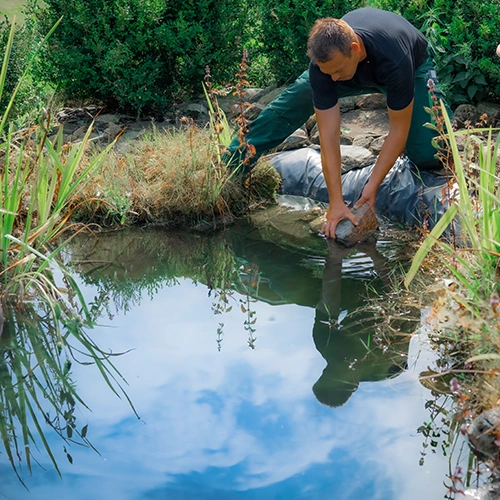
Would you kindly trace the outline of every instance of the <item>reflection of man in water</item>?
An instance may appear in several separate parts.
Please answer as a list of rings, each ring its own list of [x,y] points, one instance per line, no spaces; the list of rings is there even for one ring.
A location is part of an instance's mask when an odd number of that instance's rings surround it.
[[[322,285],[322,298],[316,309],[313,337],[316,347],[328,364],[313,388],[313,392],[321,403],[334,407],[344,405],[361,382],[382,380],[400,372],[404,367],[406,360],[399,348],[400,353],[393,352],[392,346],[387,353],[373,341],[377,325],[384,321],[374,311],[370,311],[365,307],[369,286],[380,292],[384,285],[383,278],[388,272],[385,260],[372,244],[365,244],[354,249],[347,249],[329,240],[330,252],[324,269]],[[407,350],[407,344],[403,348]]]

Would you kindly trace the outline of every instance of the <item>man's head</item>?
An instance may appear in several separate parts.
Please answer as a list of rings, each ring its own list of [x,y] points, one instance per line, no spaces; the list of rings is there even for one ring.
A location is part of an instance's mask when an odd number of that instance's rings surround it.
[[[498,45],[496,51],[497,56],[499,56],[500,58],[500,45]]]
[[[348,24],[343,20],[332,18],[324,18],[316,21],[310,33],[308,43],[308,54],[311,60],[318,65],[322,72],[330,75],[333,80],[350,80],[353,76],[361,59],[362,52],[359,38]]]

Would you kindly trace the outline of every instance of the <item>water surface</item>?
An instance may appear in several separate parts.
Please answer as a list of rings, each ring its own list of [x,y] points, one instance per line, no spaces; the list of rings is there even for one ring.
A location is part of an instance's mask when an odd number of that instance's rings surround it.
[[[415,330],[420,317],[403,315],[399,327],[401,335],[393,338],[390,349],[378,342],[386,319],[367,307],[367,297],[383,294],[388,282],[386,275],[394,264],[383,244],[362,246],[350,251],[336,246],[320,256],[284,249],[259,239],[251,229],[241,228],[214,236],[197,236],[159,231],[127,231],[101,236],[96,246],[91,239],[77,240],[65,256],[88,300],[99,310],[98,326],[89,334],[102,350],[125,353],[112,360],[129,385],[124,387],[140,419],[126,400],[113,394],[95,365],[72,364],[71,375],[80,396],[92,411],[79,404],[76,416],[79,428],[88,425],[87,436],[97,451],[65,442],[49,428],[44,430],[62,474],[60,479],[41,445],[32,475],[21,469],[28,492],[14,475],[5,454],[0,455],[0,498],[22,499],[257,499],[414,500],[443,498],[448,461],[439,454],[428,454],[421,467],[422,438],[416,431],[429,417],[424,403],[432,396],[417,380],[427,361],[416,336],[411,340],[404,333]]]

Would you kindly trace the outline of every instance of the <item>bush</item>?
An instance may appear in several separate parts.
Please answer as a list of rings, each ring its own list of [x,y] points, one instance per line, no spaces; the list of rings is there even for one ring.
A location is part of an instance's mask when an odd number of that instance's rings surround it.
[[[17,26],[7,69],[3,94],[0,100],[0,116],[3,114],[14,90],[17,85],[21,81],[21,85],[18,91],[10,116],[11,120],[23,122],[23,118],[32,119],[36,118],[37,110],[41,109],[42,105],[47,104],[45,99],[46,95],[45,89],[39,82],[35,82],[30,76],[21,80],[22,75],[38,41],[34,26],[30,19],[26,19],[23,25]],[[10,31],[12,24],[9,19],[0,20],[0,55],[5,54]]]
[[[159,0],[45,0],[42,6],[32,8],[44,31],[62,15],[64,19],[46,49],[44,64],[39,67],[39,77],[58,84],[60,90],[72,98],[98,100],[122,110],[139,114],[160,111],[172,101],[200,93],[206,64],[220,81],[231,79],[237,70],[245,35],[247,16],[246,0],[207,0],[189,1],[171,0],[167,2]]]
[[[308,34],[316,19],[324,17],[340,17],[349,11],[362,5],[360,0],[341,0],[334,2],[330,0],[282,0],[270,6],[267,0],[256,0],[257,15],[260,20],[260,29],[261,49],[268,58],[270,67],[277,84],[290,83],[308,68],[309,59],[306,53]],[[252,52],[250,56],[252,61]]]
[[[399,13],[424,33],[435,51],[435,58],[441,84],[446,92],[449,104],[453,107],[461,103],[476,103],[485,98],[496,100],[500,100],[500,59],[494,55],[496,47],[500,41],[498,34],[498,24],[500,17],[500,2],[479,2],[471,0],[372,0],[370,5]]]
[[[314,0],[281,0],[269,8],[266,0],[257,0],[256,6],[260,20],[258,53],[259,57],[265,56],[269,62],[270,70],[278,84],[289,83],[301,74],[308,66],[306,51],[308,34],[315,20],[322,17],[341,17],[347,12],[366,5],[395,12],[403,16],[424,33],[436,52],[435,58],[441,82],[449,97],[451,106],[464,102],[476,102],[485,98],[499,100],[500,92],[500,59],[494,55],[495,49],[500,40],[498,36],[498,21],[500,17],[500,2],[479,2],[472,0],[341,0],[337,2]],[[250,60],[256,58],[250,51]]]

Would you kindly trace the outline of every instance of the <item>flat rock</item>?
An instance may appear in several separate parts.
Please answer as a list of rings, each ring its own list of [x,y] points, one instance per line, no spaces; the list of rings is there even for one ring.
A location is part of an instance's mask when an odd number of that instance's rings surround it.
[[[375,161],[375,157],[370,150],[359,146],[355,146],[351,145],[341,144],[340,148],[341,152],[342,166],[342,173],[345,173],[349,171],[354,169],[361,168],[371,165]]]

